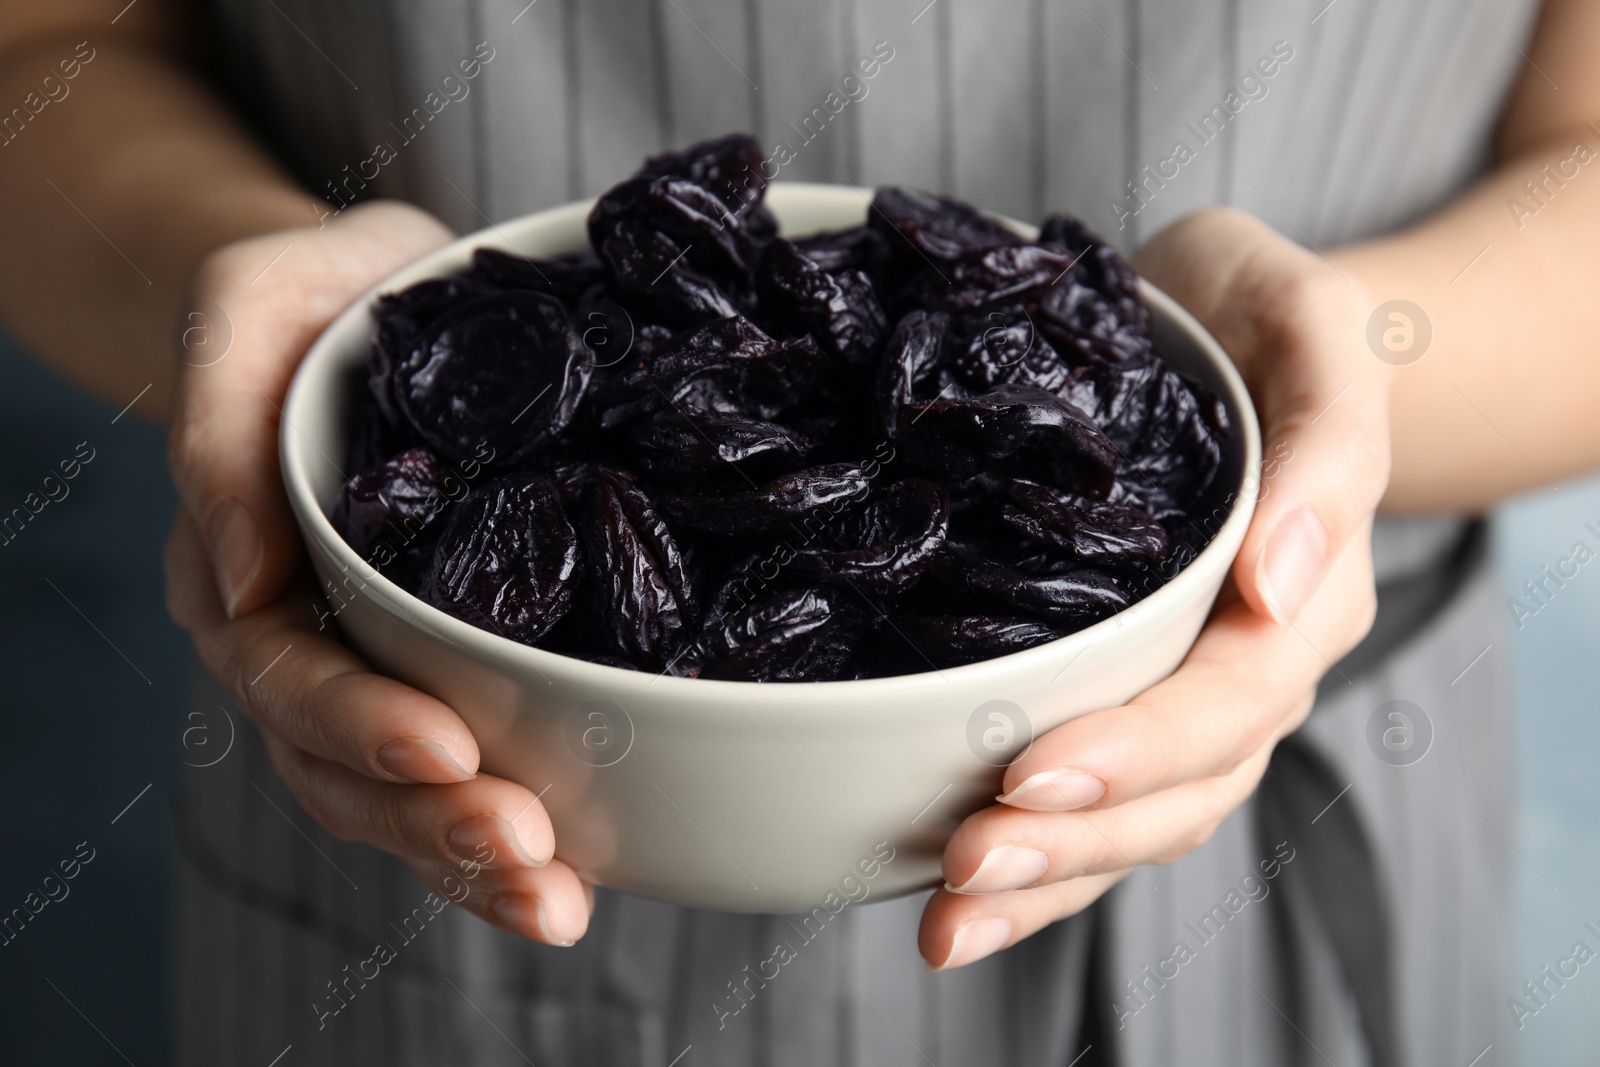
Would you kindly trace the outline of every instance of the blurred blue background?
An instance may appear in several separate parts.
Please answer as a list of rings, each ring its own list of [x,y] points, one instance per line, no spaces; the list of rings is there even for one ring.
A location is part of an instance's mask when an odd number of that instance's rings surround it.
[[[0,748],[0,913],[10,912],[85,841],[96,856],[70,883],[70,896],[46,906],[0,953],[0,1062],[7,1064],[163,1064],[171,1058],[172,845],[170,815],[181,758],[185,690],[195,669],[184,636],[164,614],[160,550],[176,498],[164,471],[162,434],[133,411],[123,416],[36,367],[0,337],[0,515],[8,514],[84,441],[95,451],[64,500],[47,505],[13,542],[0,547],[0,681],[5,693],[5,743]],[[1569,953],[1587,920],[1600,921],[1600,716],[1600,567],[1586,567],[1514,635],[1511,647],[1490,650],[1514,661],[1520,724],[1521,812],[1518,842],[1528,861],[1520,864],[1515,985]],[[1600,525],[1600,481],[1592,480],[1518,501],[1496,523],[1495,563],[1509,592],[1570,551],[1586,520]],[[1520,1061],[1530,1065],[1591,1062],[1600,1041],[1600,976],[1584,970],[1518,1033]]]

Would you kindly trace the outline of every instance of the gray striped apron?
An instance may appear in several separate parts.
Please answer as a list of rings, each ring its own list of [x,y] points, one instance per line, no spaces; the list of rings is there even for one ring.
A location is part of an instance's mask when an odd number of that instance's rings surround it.
[[[602,891],[589,936],[574,949],[555,950],[503,935],[453,908],[417,916],[426,892],[395,859],[329,838],[294,806],[247,729],[225,761],[192,771],[180,824],[184,861],[181,1046],[183,1063],[282,1063],[647,1065],[772,1064],[1440,1064],[1514,1062],[1506,1011],[1510,890],[1511,754],[1496,594],[1464,549],[1459,521],[1380,522],[1373,539],[1383,593],[1377,656],[1360,651],[1325,680],[1315,714],[1253,799],[1180,863],[1137,871],[1095,908],[967,969],[933,976],[922,967],[913,940],[923,897],[847,908],[733,1016],[728,988],[788,933],[788,918],[684,910]],[[651,151],[740,128],[790,150],[779,178],[930,187],[1024,219],[1061,209],[1080,215],[1124,250],[1193,207],[1230,202],[1318,248],[1395,228],[1441,204],[1483,168],[1492,124],[1536,12],[1528,0],[1066,0],[789,0],[387,0],[213,0],[214,30],[237,105],[309,187],[335,199],[383,194],[417,201],[463,231],[604,189]],[[1368,726],[1398,699],[1422,710],[1432,728],[1431,750],[1408,767],[1379,759]],[[1377,907],[1354,906],[1355,889],[1331,900],[1319,874],[1347,852],[1353,834],[1371,851]],[[1375,967],[1341,937],[1341,902],[1385,931],[1388,950]],[[397,955],[371,983],[346,980],[383,940]],[[1281,841],[1294,857],[1270,883],[1257,877]],[[201,682],[198,707],[228,702],[211,682]],[[866,79],[857,64],[890,53]]]

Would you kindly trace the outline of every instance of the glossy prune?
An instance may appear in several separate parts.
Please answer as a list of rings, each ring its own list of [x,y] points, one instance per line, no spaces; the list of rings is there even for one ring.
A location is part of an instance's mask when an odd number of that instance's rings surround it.
[[[1157,362],[1134,368],[1099,367],[1088,376],[1091,389],[1074,389],[1072,395],[1084,397],[1093,415],[1124,458],[1118,470],[1118,483],[1129,497],[1160,521],[1180,517],[1202,497],[1220,468],[1223,442],[1230,431],[1225,410],[1213,394]]]
[[[604,279],[604,268],[590,248],[549,258],[526,257],[490,248],[479,248],[474,252],[471,265],[463,276],[495,289],[539,291],[555,297],[569,308],[573,307],[583,293]]]
[[[730,614],[709,621],[705,629],[669,669],[671,673],[716,680],[761,682],[823,680],[839,677],[850,660],[861,625],[860,616],[846,607],[845,592],[816,588],[782,591]]]
[[[987,615],[956,616],[944,615],[914,615],[895,619],[894,627],[938,668],[952,667],[1018,652],[1063,636],[1066,631],[1029,618]]]
[[[687,250],[670,237],[629,217],[611,221],[597,238],[596,248],[608,269],[619,293],[649,312],[651,316],[674,327],[691,327],[708,320],[731,317],[739,310],[718,282],[683,261]]]
[[[1034,244],[1005,244],[964,250],[937,267],[931,264],[917,275],[902,294],[902,298],[918,306],[956,311],[967,311],[1020,299],[1061,279],[1073,269],[1072,258],[1060,251]]]
[[[738,289],[748,288],[764,242],[775,230],[760,203],[765,189],[760,146],[748,136],[734,135],[649,159],[638,175],[611,188],[598,199],[587,220],[591,241],[625,289],[640,295],[636,284],[623,277],[636,272],[626,245],[616,243],[620,235],[653,263],[672,246],[687,261],[685,265],[718,285]]]
[[[889,246],[893,255],[919,268],[926,261],[950,262],[966,251],[1006,244],[1023,244],[1025,239],[996,220],[959,201],[928,196],[891,187],[877,190],[868,213],[868,224]]]
[[[864,366],[876,358],[888,332],[887,320],[867,275],[859,270],[826,271],[789,242],[779,238],[770,243],[762,257],[756,283],[762,313],[786,338],[811,334],[826,351],[853,365]]]
[[[745,317],[739,316],[709,323],[675,337],[672,343],[653,353],[651,357],[633,363],[610,394],[600,399],[600,426],[610,429],[664,411],[734,414],[764,421],[774,420],[815,390],[826,363],[810,336],[788,341],[776,341]]]
[[[765,481],[779,474],[799,469],[813,444],[806,436],[781,424],[714,412],[678,413],[674,411],[664,413],[638,427],[631,436],[631,449],[644,471],[680,489],[734,489]]]
[[[425,280],[399,292],[378,296],[372,310],[375,326],[374,340],[369,356],[369,388],[384,416],[391,424],[401,425],[404,417],[395,394],[394,371],[409,356],[426,329],[445,314],[472,300],[491,294],[494,289],[464,277]]]
[[[686,528],[720,536],[749,537],[799,532],[802,521],[817,521],[819,511],[828,518],[852,501],[864,498],[871,488],[871,477],[859,466],[850,462],[814,467],[778,477],[762,487],[723,496],[691,496],[669,492],[663,499],[663,506],[675,522]]]
[[[886,267],[889,255],[889,247],[880,234],[869,226],[864,225],[848,229],[822,232],[792,239],[791,243],[821,269],[831,272],[858,270],[875,279],[880,276]]]
[[[589,355],[559,302],[547,295],[525,291],[508,291],[469,302],[435,321],[395,373],[396,392],[402,409],[419,434],[441,455],[453,460],[468,459],[487,443],[504,462],[524,458],[555,441],[573,418],[592,373]]]
[[[792,565],[796,574],[830,584],[843,585],[873,596],[896,596],[908,592],[930,567],[946,539],[950,513],[949,494],[938,484],[922,480],[909,480],[889,487],[879,498],[841,516],[829,531],[832,546],[809,545],[796,551]]]
[[[419,534],[437,517],[445,500],[443,493],[446,475],[434,454],[424,448],[415,448],[399,453],[387,461],[358,473],[343,485],[329,517],[351,548],[365,558],[384,535],[410,537]]]
[[[992,468],[1102,500],[1109,492],[1117,474],[1117,450],[1089,417],[1070,402],[1036,387],[1005,385],[975,397],[908,404],[901,411],[901,433],[909,456],[916,467],[938,476],[960,480]]]
[[[1139,294],[1137,274],[1121,255],[1091,232],[1080,220],[1064,216],[1050,216],[1040,225],[1039,244],[1060,247],[1072,259],[1074,279],[1096,292],[1112,304],[1117,314],[1134,327],[1148,332],[1149,312]]]
[[[1014,503],[1005,505],[1001,517],[1014,528],[1040,543],[1055,546],[1084,562],[1135,568],[1156,566],[1165,558],[1170,540],[1160,522],[1139,507],[1082,498],[1024,480],[1016,480],[1008,492]]]
[[[1231,428],[1218,400],[1157,357],[1138,277],[1116,251],[1073,219],[1048,218],[1035,242],[967,204],[890,188],[878,191],[861,226],[779,239],[757,142],[736,134],[656,156],[598,199],[587,221],[591,248],[540,260],[482,248],[456,277],[427,281],[377,300],[367,399],[353,407],[352,478],[332,511],[337,527],[396,581],[462,619],[556,654],[691,677],[761,681],[849,679],[942,669],[1026,649],[1100,620],[1149,593],[1202,549],[1212,526],[1194,514],[1210,504]]]
[[[877,388],[877,403],[883,431],[890,439],[899,435],[902,412],[915,401],[930,401],[948,395],[955,384],[945,349],[952,321],[948,312],[911,311],[899,321],[887,343],[880,361]],[[968,392],[962,387],[956,395],[965,396]]]
[[[571,606],[579,568],[579,549],[576,535],[566,516],[558,490],[548,479],[524,475],[509,475],[481,487],[456,506],[434,552],[426,596],[431,603],[458,618],[508,638],[530,644],[547,633]]]
[[[972,594],[979,600],[994,603],[1059,626],[1077,629],[1101,620],[1130,605],[1135,598],[1131,589],[1109,571],[1086,566],[1063,569],[1056,573],[1031,574],[1019,569],[987,563],[962,560],[953,554],[941,556],[935,563],[935,571],[943,584]]]
[[[626,476],[602,468],[584,510],[582,523],[588,586],[594,596],[602,629],[625,658],[657,669],[695,619],[694,597],[681,550],[643,491]]]

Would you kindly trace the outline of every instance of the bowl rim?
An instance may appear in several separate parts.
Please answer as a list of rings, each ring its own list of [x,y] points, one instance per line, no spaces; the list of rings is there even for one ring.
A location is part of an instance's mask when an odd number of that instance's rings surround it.
[[[1141,294],[1150,306],[1173,321],[1201,349],[1229,391],[1243,446],[1240,481],[1230,495],[1230,513],[1202,550],[1175,575],[1144,598],[1100,622],[1031,648],[958,666],[878,678],[805,682],[759,682],[693,678],[613,667],[526,645],[451,616],[386,578],[339,536],[315,496],[308,471],[311,451],[321,452],[297,428],[298,417],[311,402],[313,383],[327,383],[343,347],[335,341],[354,328],[354,320],[367,318],[376,296],[461,268],[480,246],[521,254],[514,234],[566,225],[588,214],[594,199],[570,202],[476,230],[420,257],[361,294],[320,332],[296,368],[280,413],[279,442],[280,466],[287,496],[301,529],[345,571],[377,585],[379,609],[454,645],[475,660],[499,663],[520,658],[549,680],[548,670],[587,688],[707,696],[717,693],[738,698],[812,693],[831,698],[938,689],[955,681],[975,683],[1053,661],[1066,661],[1056,679],[1101,639],[1193,593],[1214,567],[1227,572],[1244,538],[1258,499],[1259,479],[1251,476],[1261,463],[1260,424],[1248,390],[1235,365],[1212,335],[1175,300],[1140,276]],[[768,203],[781,215],[786,201],[852,208],[870,201],[872,190],[826,183],[775,181],[767,186]],[[996,215],[1004,223],[1032,239],[1037,227]]]

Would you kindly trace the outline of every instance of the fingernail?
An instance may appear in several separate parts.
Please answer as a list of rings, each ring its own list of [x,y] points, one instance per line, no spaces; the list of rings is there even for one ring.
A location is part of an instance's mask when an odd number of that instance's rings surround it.
[[[1053,770],[1033,774],[1009,793],[996,797],[997,801],[1018,808],[1036,811],[1070,811],[1090,806],[1103,798],[1107,791],[1107,786],[1100,778],[1074,770]]]
[[[946,888],[952,892],[968,894],[1004,892],[1033,884],[1045,875],[1049,866],[1048,857],[1039,850],[1021,846],[1001,846],[990,851],[984,858],[976,872],[959,887],[946,883]]]
[[[260,570],[263,556],[263,543],[259,529],[248,509],[236,498],[226,498],[214,508],[208,530],[209,550],[220,595],[229,618],[233,617],[238,603]]]
[[[499,866],[520,865],[528,867],[542,867],[548,863],[549,857],[539,860],[529,842],[522,839],[510,821],[498,815],[488,814],[470,817],[458,823],[448,832],[449,845],[461,859],[486,864],[498,862]]]
[[[417,784],[450,784],[474,779],[475,775],[462,768],[444,747],[433,741],[418,738],[404,737],[385,743],[376,754],[377,762],[385,771],[407,782]]]
[[[1286,624],[1297,616],[1320,582],[1326,560],[1329,542],[1325,527],[1312,509],[1302,506],[1285,516],[1271,536],[1264,552],[1258,581],[1264,598],[1279,623]]]
[[[526,896],[507,894],[497,898],[492,907],[496,921],[502,925],[519,932],[537,930],[545,942],[562,947],[569,947],[575,944],[575,939],[561,938],[552,931],[547,920],[547,910],[543,902]]]
[[[1013,928],[1009,920],[1002,918],[982,918],[970,921],[958,928],[954,936],[950,954],[943,963],[930,969],[937,971],[951,970],[974,962],[990,955],[1007,945],[1012,938]]]

